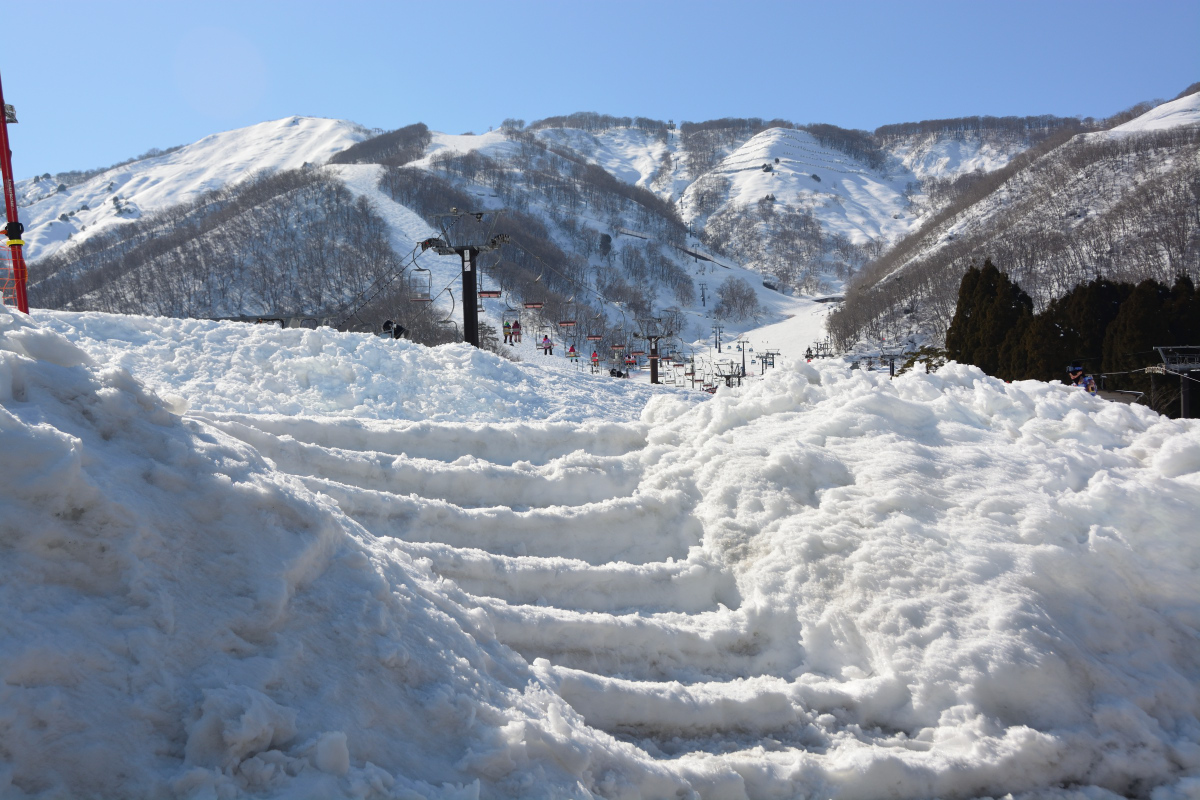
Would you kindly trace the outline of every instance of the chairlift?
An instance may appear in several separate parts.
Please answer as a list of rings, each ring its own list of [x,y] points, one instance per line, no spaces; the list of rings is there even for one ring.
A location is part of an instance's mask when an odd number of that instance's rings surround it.
[[[407,278],[407,296],[410,301],[417,302],[432,302],[431,292],[432,288],[432,274],[430,270],[416,266]]]
[[[479,298],[488,299],[499,299],[502,295],[502,291],[498,289],[490,289],[486,290],[482,289],[477,292]]]
[[[544,304],[542,301],[525,301],[523,305],[527,309],[542,309]]]

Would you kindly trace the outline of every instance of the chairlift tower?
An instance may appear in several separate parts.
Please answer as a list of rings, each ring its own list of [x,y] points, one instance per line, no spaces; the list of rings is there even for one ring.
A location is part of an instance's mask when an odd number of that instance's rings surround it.
[[[1200,346],[1165,346],[1155,347],[1163,363],[1146,367],[1146,373],[1172,375],[1180,377],[1180,417],[1185,419],[1192,418],[1200,418],[1200,402],[1195,401],[1200,397],[1191,384],[1200,381]]]
[[[6,243],[11,255],[11,262],[13,286],[11,299],[15,302],[19,311],[28,314],[29,309],[26,291],[27,271],[23,253],[23,225],[19,222],[9,138],[7,127],[9,123],[17,123],[15,110],[3,102],[3,91],[0,87],[0,133],[0,171],[2,175],[7,224],[4,228]],[[9,299],[7,290],[4,299]]]
[[[476,348],[480,348],[477,269],[479,254],[497,249],[510,240],[507,234],[489,235],[483,242],[463,243],[454,244],[444,220],[450,218],[457,220],[468,215],[480,223],[485,215],[497,215],[499,211],[475,212],[463,212],[453,207],[449,213],[438,215],[441,221],[442,236],[428,239],[419,243],[422,251],[432,249],[440,255],[458,254],[462,262],[462,298],[464,323],[463,340]]]
[[[649,351],[648,355],[651,371],[650,380],[651,384],[659,384],[659,339],[668,338],[673,335],[665,326],[662,319],[651,317],[637,320],[640,330],[637,334],[638,338],[647,340],[649,344]]]

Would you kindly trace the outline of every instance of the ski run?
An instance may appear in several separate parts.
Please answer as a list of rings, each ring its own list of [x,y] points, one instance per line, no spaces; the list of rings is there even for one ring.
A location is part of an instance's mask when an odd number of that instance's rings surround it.
[[[199,321],[35,310],[33,316],[0,310],[0,442],[5,490],[0,505],[0,798],[1023,798],[1179,800],[1200,797],[1200,539],[1200,425],[1036,381],[1007,384],[953,363],[933,374],[851,371],[845,362],[784,358],[761,379],[713,395],[579,373],[558,356],[515,363],[459,344],[432,348],[360,334]]]

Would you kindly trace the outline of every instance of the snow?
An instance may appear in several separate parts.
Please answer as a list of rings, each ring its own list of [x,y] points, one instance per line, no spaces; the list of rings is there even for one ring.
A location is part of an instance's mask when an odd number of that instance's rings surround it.
[[[909,231],[916,222],[907,211],[906,183],[914,179],[910,172],[886,177],[847,155],[822,145],[808,132],[781,128],[770,128],[755,135],[706,174],[721,175],[731,183],[727,202],[748,206],[771,194],[780,203],[810,208],[828,234],[841,233],[857,244],[880,238],[895,240]],[[681,212],[688,222],[695,222],[699,217],[690,187],[680,199]],[[770,165],[771,171],[763,171],[763,165]]]
[[[660,166],[662,157],[670,149],[652,133],[634,128],[613,128],[595,134],[577,129],[563,128],[548,128],[537,131],[537,135],[549,144],[568,147],[586,156],[589,160],[624,182],[650,189],[650,181]]]
[[[209,136],[175,151],[110,169],[58,193],[56,181],[35,179],[20,181],[17,187],[30,259],[51,255],[68,241],[79,242],[113,225],[130,221],[144,214],[189,201],[209,191],[233,184],[258,172],[301,168],[305,163],[318,164],[369,135],[365,130],[351,122],[307,117],[289,117]],[[119,213],[111,200],[118,195],[125,211]],[[64,214],[70,215],[67,223],[58,219]]]
[[[961,365],[896,377],[788,361],[751,385],[711,397],[504,360],[457,345],[432,349],[355,334],[94,314],[36,312],[32,321],[0,310],[0,520],[0,797],[838,797],[1192,797],[1200,780],[1200,545],[1194,534],[1200,498],[1200,422],[1166,420],[1141,407],[1107,403],[1061,385],[1000,382]]]
[[[906,137],[889,147],[889,151],[899,159],[904,168],[908,170],[919,180],[923,181],[929,178],[952,179],[971,172],[991,172],[1004,166],[1013,158],[1028,147],[1028,142],[1023,139],[1008,139],[964,133],[957,137],[933,134],[921,136]]]
[[[1126,134],[1131,133],[1164,130],[1172,128],[1200,124],[1200,93],[1195,93],[1163,104],[1134,119],[1114,128],[1108,133]]]
[[[480,422],[530,420],[581,422],[597,418],[635,420],[652,391],[648,385],[622,386],[608,378],[578,373],[560,357],[520,365],[460,343],[431,349],[411,342],[321,328],[310,330],[231,322],[130,316],[91,312],[77,313],[35,310],[34,319],[84,346],[100,364],[126,369],[182,411],[334,416],[358,419],[458,421]]]

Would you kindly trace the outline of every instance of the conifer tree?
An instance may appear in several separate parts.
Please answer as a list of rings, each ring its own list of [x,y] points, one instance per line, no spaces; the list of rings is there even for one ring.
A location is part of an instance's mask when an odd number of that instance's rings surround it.
[[[959,362],[975,364],[990,375],[1005,377],[1023,369],[1019,343],[1021,334],[1032,318],[1032,301],[1024,291],[987,259],[981,269],[970,268],[960,284],[959,303],[946,339],[948,355]]]

